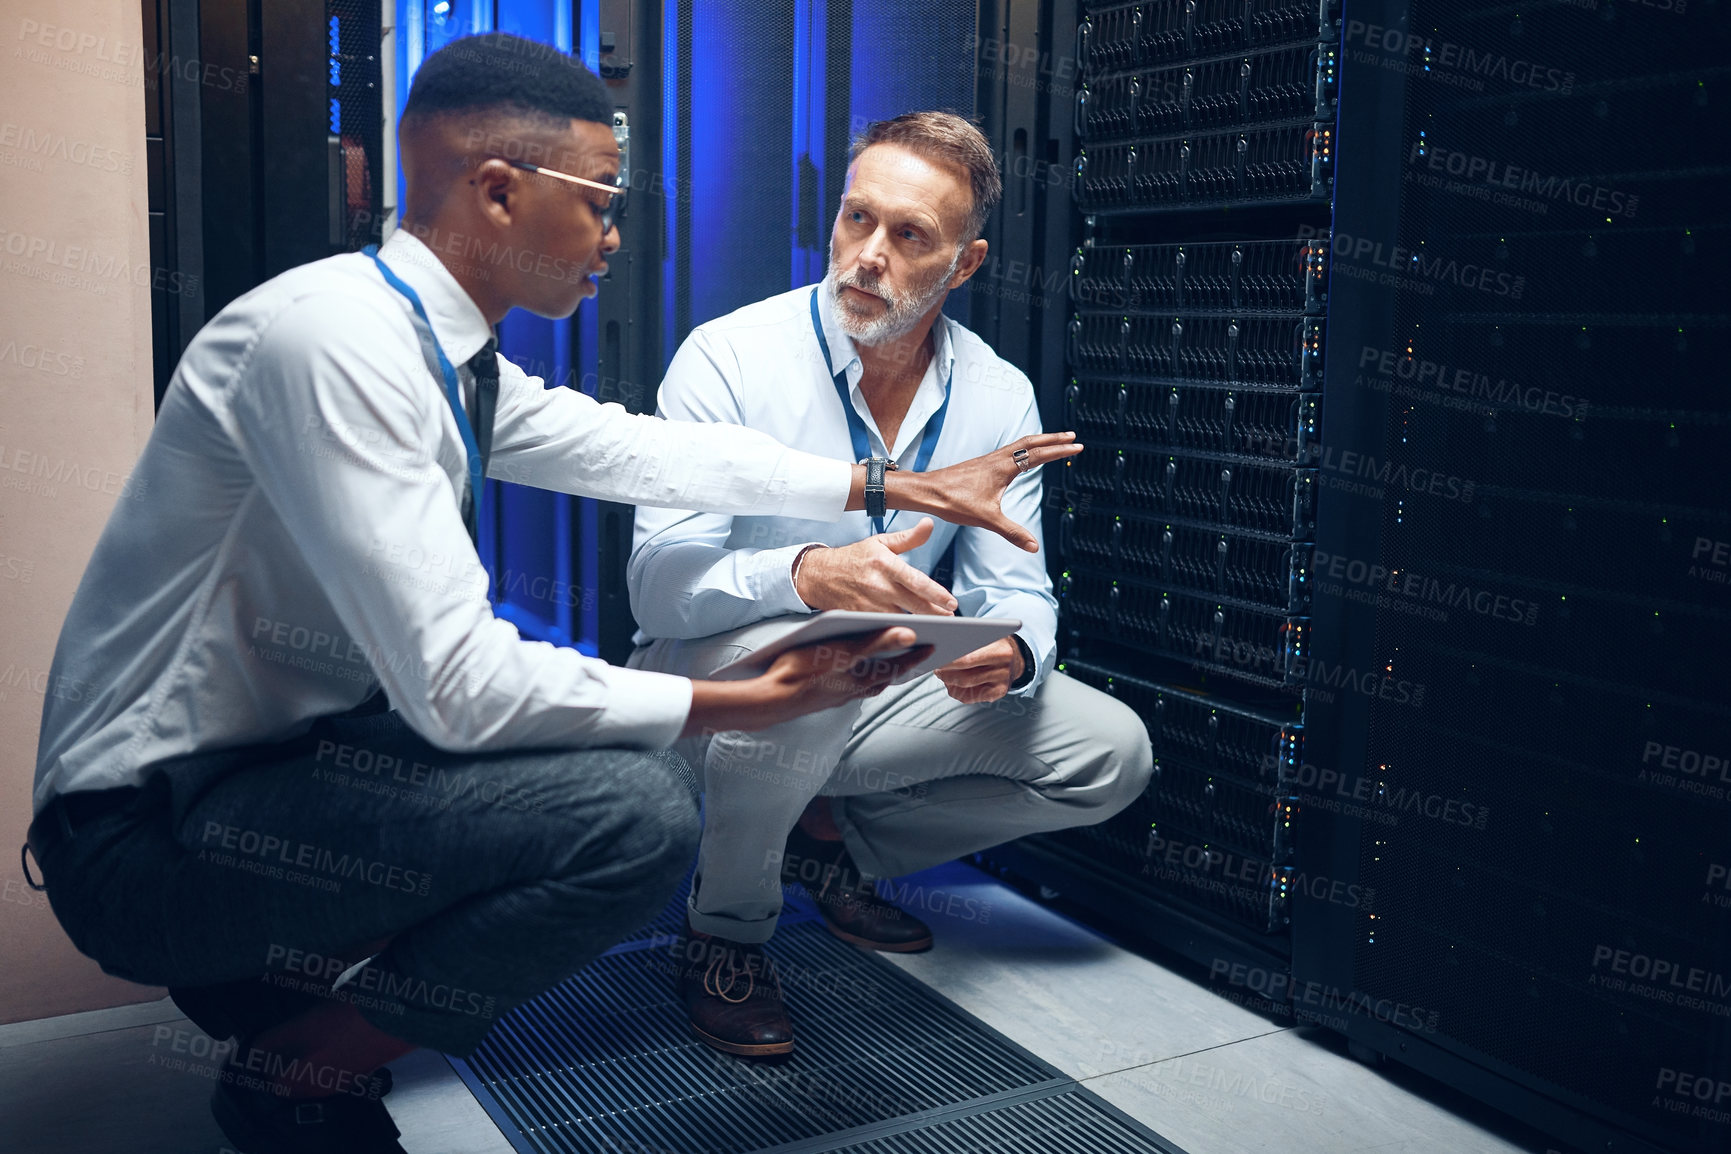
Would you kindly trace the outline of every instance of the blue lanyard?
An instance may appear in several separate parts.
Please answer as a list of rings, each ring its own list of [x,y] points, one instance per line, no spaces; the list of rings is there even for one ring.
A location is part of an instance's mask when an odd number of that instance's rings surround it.
[[[425,359],[429,367],[443,380],[446,398],[457,423],[466,450],[469,479],[469,510],[473,509],[481,491],[483,467],[478,443],[461,401],[461,388],[457,372],[436,340],[424,306],[415,290],[394,273],[378,254],[378,245],[368,245],[363,251],[374,261],[387,283],[407,299],[414,311],[415,325]],[[466,510],[465,520],[473,515]]]
[[[810,301],[810,311],[814,330],[827,367],[830,371],[849,429],[851,445],[856,463],[863,463],[871,457],[869,434],[862,419],[853,404],[845,370],[835,371],[820,319],[818,300],[819,286],[814,288]],[[943,401],[928,422],[912,467],[915,472],[926,471],[941,433],[947,413],[953,379],[953,364],[950,377],[945,380]],[[885,533],[885,522],[873,517],[872,522],[875,534]]]

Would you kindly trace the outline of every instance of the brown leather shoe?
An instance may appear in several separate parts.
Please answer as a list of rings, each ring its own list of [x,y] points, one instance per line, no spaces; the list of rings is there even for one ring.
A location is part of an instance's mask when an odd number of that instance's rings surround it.
[[[799,881],[816,903],[827,929],[837,937],[861,947],[886,952],[919,952],[931,948],[934,939],[927,923],[878,896],[873,882],[865,879],[842,842],[817,840],[796,825],[790,834],[783,860],[783,883]]]
[[[735,942],[687,928],[676,945],[678,966],[676,984],[686,1006],[694,1035],[706,1044],[724,1052],[749,1057],[769,1057],[791,1053],[794,1047],[793,1031],[773,962],[764,954],[761,945]]]

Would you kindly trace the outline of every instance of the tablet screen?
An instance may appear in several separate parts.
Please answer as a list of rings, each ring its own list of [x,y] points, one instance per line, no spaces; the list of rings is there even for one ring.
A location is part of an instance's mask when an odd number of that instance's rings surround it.
[[[826,611],[790,624],[786,633],[709,675],[716,680],[736,680],[758,675],[781,653],[796,647],[873,633],[888,627],[901,626],[915,629],[919,644],[934,646],[933,655],[898,678],[894,684],[904,684],[1019,630],[1021,620],[1007,617],[976,618],[849,611]]]

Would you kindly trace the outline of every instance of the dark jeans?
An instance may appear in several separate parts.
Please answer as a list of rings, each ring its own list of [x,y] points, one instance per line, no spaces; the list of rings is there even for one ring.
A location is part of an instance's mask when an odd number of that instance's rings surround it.
[[[404,1040],[460,1056],[472,1053],[498,1016],[566,978],[663,908],[695,855],[700,830],[689,768],[670,755],[608,750],[449,754],[422,741],[393,712],[364,718],[327,719],[301,740],[164,763],[130,804],[72,827],[40,821],[33,833],[53,909],[74,943],[112,974],[148,985],[205,986],[263,976],[278,986],[325,990],[357,946],[394,935],[387,949],[340,990],[374,1026]]]

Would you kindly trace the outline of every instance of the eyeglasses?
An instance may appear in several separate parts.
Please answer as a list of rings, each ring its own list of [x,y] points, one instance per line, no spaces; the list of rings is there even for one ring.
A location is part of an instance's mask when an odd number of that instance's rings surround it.
[[[628,185],[622,173],[612,184],[594,181],[547,168],[528,162],[501,158],[514,167],[527,171],[539,173],[574,184],[610,193],[606,208],[595,208],[604,237],[612,228],[616,217],[623,207],[624,199]],[[591,200],[591,208],[595,207]]]

